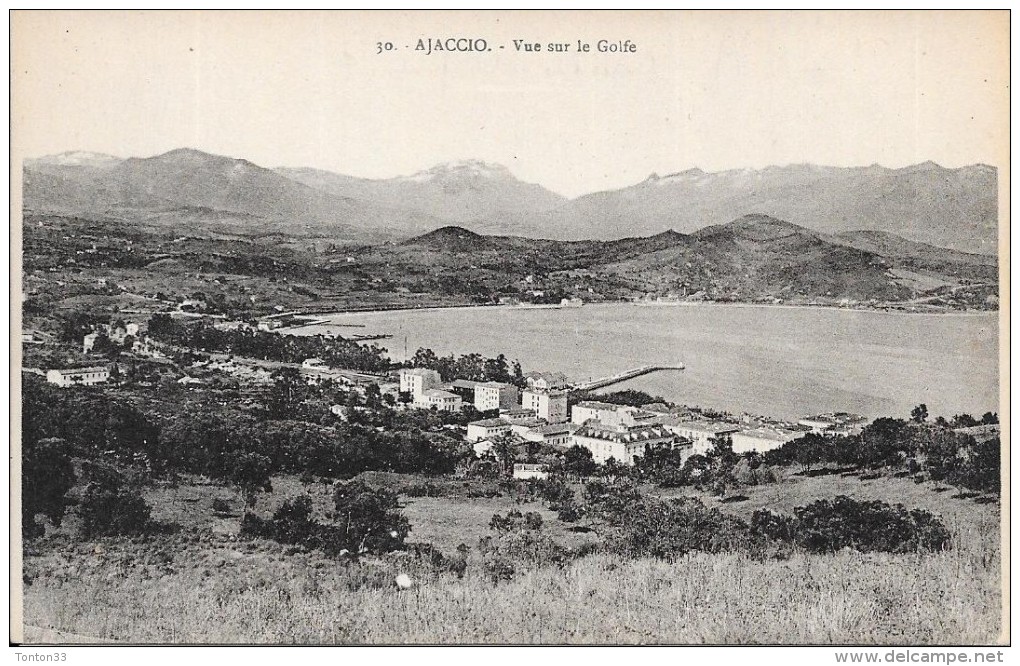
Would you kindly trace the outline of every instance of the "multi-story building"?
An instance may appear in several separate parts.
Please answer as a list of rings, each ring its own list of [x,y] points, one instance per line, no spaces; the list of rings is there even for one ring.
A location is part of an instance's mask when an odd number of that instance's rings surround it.
[[[714,439],[731,435],[741,429],[738,425],[721,421],[695,420],[667,424],[663,426],[676,435],[690,441],[693,445],[693,453],[703,455],[712,449]]]
[[[467,440],[472,442],[481,440],[495,438],[511,431],[511,424],[502,418],[493,418],[470,422],[467,427]]]
[[[524,390],[521,395],[522,401],[522,408],[534,410],[538,417],[544,419],[550,423],[562,422],[567,420],[567,392],[562,390],[533,388]]]
[[[677,437],[662,426],[626,426],[622,425],[610,426],[590,420],[571,435],[571,445],[583,446],[590,451],[595,462],[601,465],[611,458],[622,464],[633,465],[635,456],[644,455],[646,447],[674,447],[677,443]]]
[[[664,415],[630,406],[593,401],[585,401],[573,406],[571,414],[571,422],[581,425],[590,420],[594,420],[604,425],[623,425],[627,426],[646,425],[656,425],[662,423]]]
[[[567,447],[571,446],[571,436],[577,426],[564,422],[550,424],[543,423],[527,426],[513,426],[513,431],[526,441],[536,442],[552,446]]]
[[[480,411],[511,409],[519,405],[517,387],[510,384],[498,382],[484,382],[476,385],[474,395],[474,407]]]
[[[63,387],[84,385],[88,386],[108,382],[111,372],[105,367],[84,367],[86,368],[52,369],[46,372],[47,382]]]
[[[399,391],[410,393],[416,403],[424,392],[437,386],[441,383],[441,378],[438,372],[434,370],[421,368],[405,368],[400,370],[400,382]]]
[[[429,409],[434,408],[440,411],[458,411],[463,408],[463,401],[461,397],[451,392],[438,389],[426,389],[415,398],[414,405],[418,407]]]
[[[806,430],[791,430],[784,428],[763,426],[758,428],[742,430],[732,433],[731,438],[733,452],[738,454],[752,451],[760,453],[779,448],[787,442],[792,441],[804,436]]]

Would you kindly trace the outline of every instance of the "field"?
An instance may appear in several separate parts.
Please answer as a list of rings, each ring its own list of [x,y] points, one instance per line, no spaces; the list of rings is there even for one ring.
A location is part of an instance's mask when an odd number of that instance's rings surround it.
[[[998,505],[979,503],[936,485],[895,478],[867,480],[833,475],[789,478],[781,485],[744,489],[745,501],[713,504],[742,515],[762,506],[784,511],[815,499],[842,493],[865,499],[879,497],[940,513],[953,533],[953,550],[927,555],[863,554],[847,550],[830,556],[798,554],[784,560],[755,560],[743,555],[691,553],[671,563],[651,559],[625,560],[604,553],[566,563],[519,570],[511,581],[492,582],[475,547],[493,514],[518,506],[506,498],[406,498],[404,511],[413,525],[411,540],[431,542],[449,555],[462,543],[471,546],[464,575],[430,569],[408,555],[393,554],[356,563],[331,560],[316,552],[297,552],[270,542],[242,540],[235,536],[238,518],[204,519],[214,496],[231,497],[229,489],[195,485],[150,494],[164,517],[207,528],[139,543],[126,540],[80,543],[54,537],[26,554],[25,618],[32,638],[54,630],[109,641],[195,643],[701,643],[968,644],[999,640],[1001,611]],[[542,511],[546,530],[558,541],[578,545],[589,536],[571,532],[535,503],[518,508]],[[274,480],[275,497],[263,498],[262,510],[301,486],[295,479]],[[407,573],[415,583],[406,591],[392,582],[398,573]]]

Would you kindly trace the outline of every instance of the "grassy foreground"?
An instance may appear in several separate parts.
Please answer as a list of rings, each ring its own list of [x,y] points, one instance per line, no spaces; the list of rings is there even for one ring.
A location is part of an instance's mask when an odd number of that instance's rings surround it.
[[[865,499],[880,497],[930,509],[942,516],[953,535],[953,549],[944,553],[900,555],[842,552],[832,555],[796,554],[789,559],[758,561],[741,554],[688,554],[671,563],[650,559],[626,560],[603,553],[566,563],[519,570],[513,580],[493,583],[476,548],[493,514],[518,506],[508,498],[405,498],[405,512],[412,524],[411,540],[430,542],[451,556],[461,542],[471,546],[463,578],[398,553],[357,562],[331,560],[317,552],[297,552],[272,542],[242,540],[237,535],[238,518],[213,518],[211,500],[232,495],[228,489],[202,484],[151,492],[158,517],[183,525],[183,533],[136,542],[127,539],[77,542],[68,531],[31,545],[25,556],[24,616],[30,640],[81,642],[91,639],[140,643],[673,643],[968,644],[996,642],[1000,637],[1002,611],[998,505],[968,500],[941,486],[896,478],[870,480],[834,475],[811,478],[791,475],[780,485],[748,488],[746,501],[717,505],[744,518],[762,505],[785,511],[818,498],[846,494]],[[594,537],[570,532],[538,503],[518,507],[544,514],[544,532],[565,545],[576,547]],[[283,477],[274,481],[275,494],[260,498],[260,511],[301,490],[325,496],[323,491]],[[402,572],[413,578],[411,589],[398,590],[394,578]]]
[[[967,644],[995,642],[1000,632],[1000,562],[993,524],[973,525],[955,536],[956,549],[933,555],[864,554],[846,551],[829,556],[799,554],[782,561],[756,561],[741,555],[689,554],[672,563],[648,559],[625,561],[610,555],[593,555],[567,564],[520,571],[512,581],[493,583],[472,551],[464,577],[433,571],[406,556],[393,555],[360,563],[331,561],[314,553],[287,554],[286,548],[267,542],[245,542],[228,535],[179,535],[144,544],[121,541],[53,545],[26,557],[25,621],[29,625],[114,641],[188,643],[761,643]],[[413,588],[400,591],[393,582],[398,573],[410,574]]]

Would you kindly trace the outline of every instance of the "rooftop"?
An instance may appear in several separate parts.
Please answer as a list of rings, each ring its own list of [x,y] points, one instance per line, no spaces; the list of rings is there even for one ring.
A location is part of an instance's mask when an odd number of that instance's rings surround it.
[[[615,411],[617,410],[626,408],[627,406],[597,401],[583,401],[576,404],[576,406],[588,409],[609,410]]]
[[[51,372],[55,371],[65,375],[72,374],[97,373],[98,372],[110,372],[107,367],[96,366],[92,367],[75,368],[59,369],[52,369]]]
[[[774,441],[785,442],[797,437],[804,433],[795,431],[783,429],[762,427],[752,429],[742,430],[735,434],[761,439],[765,439]]]
[[[438,389],[428,389],[423,392],[424,396],[436,398],[460,398],[456,394],[446,391]]]
[[[467,425],[472,426],[476,426],[489,428],[503,426],[509,426],[509,423],[502,419],[498,418],[490,418],[471,422]]]
[[[676,427],[710,433],[733,432],[740,430],[739,426],[731,423],[716,421],[697,420],[678,423]]]
[[[475,383],[476,387],[495,388],[501,389],[510,388],[516,389],[517,387],[507,383],[491,381],[486,382]]]

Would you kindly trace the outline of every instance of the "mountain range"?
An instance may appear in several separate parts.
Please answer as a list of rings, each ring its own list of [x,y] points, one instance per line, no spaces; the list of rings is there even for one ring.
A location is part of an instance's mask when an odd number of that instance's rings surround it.
[[[250,235],[279,233],[349,242],[372,242],[403,239],[454,224],[473,232],[564,240],[610,240],[675,231],[685,235],[751,214],[766,215],[829,236],[861,231],[898,235],[905,240],[975,253],[997,253],[997,170],[981,164],[951,170],[929,162],[897,170],[878,166],[851,168],[799,165],[707,173],[697,169],[649,178],[630,187],[568,199],[537,185],[520,181],[505,167],[472,160],[445,164],[408,176],[385,179],[364,179],[311,168],[265,168],[247,161],[184,148],[152,157],[123,159],[103,154],[74,152],[25,161],[23,187],[25,212],[69,214],[218,233]],[[891,242],[888,237],[860,235],[857,244]]]

